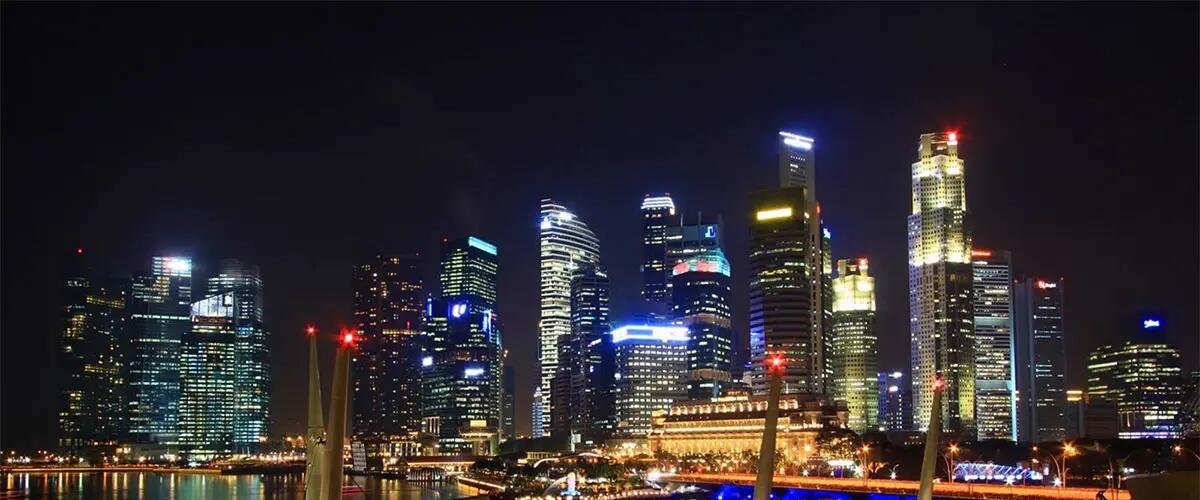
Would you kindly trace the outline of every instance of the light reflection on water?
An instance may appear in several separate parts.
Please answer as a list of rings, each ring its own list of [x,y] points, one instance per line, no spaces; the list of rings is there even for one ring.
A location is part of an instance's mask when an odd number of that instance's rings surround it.
[[[285,499],[303,499],[303,474],[255,475],[227,475],[131,471],[127,472],[64,472],[42,473],[0,473],[0,498],[4,493],[23,492],[31,498],[88,499],[251,499],[262,498]],[[447,500],[481,494],[478,489],[454,484],[411,483],[403,480],[356,476],[347,476],[347,484],[355,483],[365,487],[368,492],[344,496],[352,499],[425,500]]]

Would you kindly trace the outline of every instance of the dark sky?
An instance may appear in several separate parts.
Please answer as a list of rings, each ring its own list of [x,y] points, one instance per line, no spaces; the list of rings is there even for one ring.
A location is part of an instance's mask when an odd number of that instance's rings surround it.
[[[221,257],[237,256],[262,265],[274,365],[276,431],[303,431],[304,323],[315,322],[328,332],[351,319],[350,264],[364,247],[434,253],[441,238],[474,233],[500,246],[500,314],[519,377],[518,430],[527,430],[537,322],[537,214],[539,198],[550,195],[569,205],[595,229],[612,272],[615,316],[632,314],[638,292],[639,201],[646,191],[669,191],[683,210],[724,214],[736,286],[735,325],[745,335],[748,193],[774,184],[776,130],[786,128],[816,137],[818,192],[838,257],[869,256],[877,278],[881,369],[908,368],[905,218],[910,208],[910,168],[920,132],[958,129],[977,246],[1013,250],[1016,272],[1066,277],[1069,385],[1079,386],[1088,349],[1136,334],[1141,310],[1160,310],[1167,320],[1166,338],[1185,351],[1185,369],[1195,369],[1198,346],[1198,4],[932,5],[692,4],[622,5],[172,4],[102,5],[2,3],[2,14],[2,419],[0,448],[49,445],[53,442],[62,255],[81,245],[98,268],[114,272],[139,271],[154,254],[188,253],[206,275]]]

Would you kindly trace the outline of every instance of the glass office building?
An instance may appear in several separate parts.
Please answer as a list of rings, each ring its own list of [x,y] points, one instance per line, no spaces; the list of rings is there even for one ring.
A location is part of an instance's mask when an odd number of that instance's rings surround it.
[[[178,444],[179,418],[181,342],[184,334],[191,330],[192,260],[186,257],[154,257],[150,274],[136,276],[132,284],[132,300],[130,304],[129,340],[126,357],[130,399],[127,404],[129,440],[135,443],[150,443],[170,446]]]
[[[652,429],[651,415],[657,410],[668,411],[673,403],[686,398],[686,388],[688,328],[679,326],[628,325],[611,331],[611,338],[615,351],[616,368],[615,383],[616,436],[628,438],[646,438]]]
[[[849,412],[849,427],[857,433],[878,429],[877,364],[877,337],[875,323],[875,279],[868,274],[868,259],[862,258],[856,260],[840,259],[837,264],[837,276],[832,282],[834,293],[831,341],[832,363],[832,391],[834,400],[845,401]]]
[[[1118,436],[1122,439],[1155,438],[1168,439],[1180,437],[1179,417],[1184,407],[1184,390],[1179,350],[1162,341],[1163,320],[1156,318],[1145,318],[1137,338],[1119,345],[1109,344],[1095,349],[1089,354],[1087,370],[1088,382],[1087,394],[1091,400],[1113,404],[1117,416]]]
[[[179,435],[179,450],[191,460],[204,461],[231,455],[234,449],[235,421],[241,409],[238,405],[238,345],[236,296],[234,292],[226,292],[193,303],[190,310],[191,330],[182,336],[180,364]]]
[[[703,399],[717,397],[732,383],[733,334],[731,316],[732,288],[730,274],[730,265],[721,248],[713,248],[700,253],[693,253],[680,259],[671,267],[671,318],[673,323],[686,327],[688,331],[687,358],[687,393],[689,399]]]
[[[236,337],[236,367],[235,412],[233,441],[234,451],[238,453],[256,453],[263,450],[263,445],[270,437],[271,377],[270,359],[268,346],[269,334],[264,324],[263,281],[258,267],[236,259],[221,260],[218,273],[207,281],[207,295],[211,297],[219,294],[232,293],[234,297],[234,317]]]
[[[1024,278],[1014,285],[1014,325],[1017,367],[1016,380],[1020,398],[1018,422],[1020,426],[1017,437],[1024,442],[1039,442],[1065,439],[1067,435],[1067,405],[1065,375],[1065,333],[1063,315],[1063,294],[1065,286],[1063,281],[1037,278]]]
[[[1013,327],[1011,261],[1009,252],[975,249],[972,253],[974,316],[976,355],[976,402],[977,438],[1015,441],[1017,425]]]

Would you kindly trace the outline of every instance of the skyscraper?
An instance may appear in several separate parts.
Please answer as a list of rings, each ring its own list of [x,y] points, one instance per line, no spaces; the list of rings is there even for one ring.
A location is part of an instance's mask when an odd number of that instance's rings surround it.
[[[1017,361],[1016,380],[1020,398],[1018,438],[1023,441],[1032,442],[1059,440],[1067,438],[1065,368],[1065,348],[1063,318],[1063,281],[1025,278],[1014,286],[1014,327]]]
[[[720,248],[715,248],[699,253],[694,253],[681,259],[672,266],[671,289],[672,322],[686,326],[688,333],[687,356],[687,392],[689,399],[703,399],[719,397],[732,381],[732,364],[733,336],[731,314],[732,290],[729,262]]]
[[[666,271],[668,290],[667,303],[670,299],[669,288],[670,284],[669,279],[672,273],[672,267],[677,263],[691,256],[707,252],[711,250],[723,248],[722,218],[718,216],[705,217],[703,213],[697,213],[694,219],[690,220],[684,214],[679,214],[674,220],[677,224],[667,227],[665,234],[666,260]]]
[[[813,348],[818,350],[815,368],[816,372],[816,386],[811,392],[828,392],[827,383],[832,374],[832,370],[828,323],[832,315],[829,304],[824,302],[832,296],[825,278],[831,271],[832,264],[830,256],[825,254],[828,231],[823,229],[816,187],[814,147],[814,139],[780,130],[778,167],[781,188],[803,188],[803,212],[806,216],[807,238],[805,249],[806,274],[809,286],[810,316],[810,329],[815,339]]]
[[[975,353],[972,302],[971,238],[967,230],[967,210],[963,161],[958,155],[958,142],[956,132],[921,134],[918,148],[918,161],[912,164],[912,212],[908,217],[909,288],[912,378],[916,427],[926,429],[930,420],[935,378],[944,380],[942,415],[943,429],[962,438],[975,437]]]
[[[1180,436],[1179,417],[1183,404],[1184,392],[1179,350],[1161,341],[1163,322],[1160,318],[1150,317],[1143,320],[1142,328],[1135,338],[1120,345],[1104,345],[1093,350],[1088,357],[1088,396],[1093,401],[1113,404],[1117,415],[1118,435],[1121,439],[1156,438],[1171,439]]]
[[[643,228],[643,258],[641,268],[643,285],[641,292],[644,301],[653,307],[666,308],[660,304],[665,304],[669,298],[667,287],[667,271],[669,265],[666,261],[665,233],[668,227],[677,226],[677,218],[675,214],[675,206],[669,193],[647,193],[641,204]]]
[[[595,444],[610,436],[614,425],[613,402],[615,362],[609,319],[609,280],[607,272],[598,265],[582,264],[571,281],[571,301],[572,333],[560,339],[559,369],[553,385],[555,403],[551,420],[554,433],[569,436],[572,443]]]
[[[599,241],[581,218],[549,198],[541,201],[540,230],[540,301],[541,305],[538,352],[541,401],[540,421],[535,421],[531,427],[534,438],[550,431],[550,417],[552,413],[552,381],[558,369],[558,350],[560,337],[571,333],[570,288],[571,280],[577,268],[584,264],[596,264],[599,259]]]
[[[377,254],[354,267],[354,298],[355,318],[361,339],[353,353],[353,440],[363,444],[366,455],[366,468],[372,471],[382,470],[384,456],[402,456],[417,453],[416,435],[420,428],[420,372],[423,293],[419,255]]]
[[[879,420],[879,429],[885,431],[909,431],[913,429],[912,414],[912,398],[911,385],[903,380],[903,374],[900,370],[889,373],[879,373]]]
[[[816,319],[813,282],[819,282],[820,268],[812,265],[812,255],[815,251],[811,236],[811,226],[816,224],[815,215],[805,210],[806,200],[805,188],[797,187],[760,191],[751,197],[752,217],[750,247],[750,331],[751,381],[755,393],[766,393],[768,380],[764,377],[763,361],[768,354],[780,354],[787,360],[783,380],[785,392],[823,393],[824,347]]]
[[[879,428],[878,416],[877,377],[877,336],[875,328],[875,292],[874,278],[868,275],[868,261],[864,257],[856,260],[840,259],[837,264],[837,277],[832,280],[834,295],[831,339],[832,365],[832,392],[835,400],[846,401],[849,412],[849,428],[860,433]]]
[[[132,286],[132,294],[128,352],[128,377],[130,396],[128,404],[129,438],[135,443],[178,444],[181,342],[184,334],[191,329],[191,259],[186,257],[153,257],[151,274],[136,276]]]
[[[997,439],[1015,441],[1017,425],[1014,350],[1013,337],[1011,259],[1008,251],[972,250],[972,257],[976,359],[976,411],[978,439]]]
[[[441,453],[495,454],[502,418],[501,358],[502,354],[501,334],[496,313],[498,264],[496,246],[474,236],[445,242],[439,272],[440,296],[428,299],[426,309],[429,346],[427,357],[423,358],[422,405],[426,428],[438,438],[438,448]]]
[[[58,416],[58,445],[66,450],[81,451],[90,447],[113,445],[123,437],[125,419],[124,412],[125,391],[124,366],[121,345],[125,340],[127,320],[128,280],[98,280],[81,267],[82,249],[71,256],[72,273],[64,280],[65,289],[64,322],[60,348],[60,369],[62,401]]]
[[[179,449],[191,459],[202,461],[233,454],[236,418],[243,410],[238,403],[240,398],[239,389],[238,343],[236,293],[231,291],[203,299],[192,304],[190,313],[191,329],[182,336],[180,365],[179,434]]]
[[[233,427],[233,450],[239,453],[255,453],[262,450],[262,444],[269,438],[271,391],[271,375],[268,342],[269,334],[263,322],[263,283],[259,268],[236,259],[225,259],[220,264],[219,272],[207,281],[207,297],[232,293],[234,298],[233,322],[236,335],[235,408]],[[197,324],[193,313],[193,330]]]
[[[514,367],[506,361],[502,369],[502,380],[503,392],[501,434],[502,441],[516,438],[515,422],[516,418],[515,399],[515,390],[516,380]]]
[[[686,395],[685,385],[688,341],[687,328],[676,326],[660,326],[632,325],[618,328],[612,331],[611,336],[616,355],[616,391],[615,396],[616,418],[616,435],[623,437],[646,437],[651,429],[651,415],[656,410],[669,410],[672,403],[684,399]]]

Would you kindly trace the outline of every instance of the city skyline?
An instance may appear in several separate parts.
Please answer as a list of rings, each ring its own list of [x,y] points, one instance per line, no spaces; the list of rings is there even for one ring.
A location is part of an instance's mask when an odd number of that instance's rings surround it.
[[[54,404],[8,381],[40,369],[21,358],[51,357],[60,336],[59,253],[81,248],[107,272],[137,272],[152,255],[181,255],[213,267],[195,270],[200,277],[215,276],[217,258],[234,257],[259,264],[269,289],[265,307],[275,384],[302,378],[303,360],[303,324],[319,325],[326,357],[337,327],[353,325],[350,270],[359,247],[436,256],[440,240],[475,234],[501,248],[498,307],[511,360],[517,367],[518,433],[527,434],[536,351],[538,199],[552,197],[585,219],[598,236],[612,280],[612,320],[620,324],[638,309],[642,237],[638,204],[646,192],[669,192],[678,206],[722,216],[732,274],[735,358],[746,360],[749,209],[746,196],[776,183],[775,133],[785,129],[815,138],[823,218],[833,235],[833,258],[869,257],[878,292],[879,367],[909,366],[904,231],[913,138],[922,133],[955,130],[961,137],[974,241],[1011,251],[1014,275],[1062,276],[1071,284],[1065,330],[1081,348],[1067,353],[1067,388],[1084,388],[1083,359],[1095,346],[1125,342],[1142,311],[1161,311],[1187,371],[1196,369],[1196,292],[1187,279],[1135,271],[1165,248],[1177,249],[1184,275],[1196,275],[1196,238],[1194,205],[1195,123],[1160,96],[1138,94],[1139,108],[1125,108],[1127,81],[1101,82],[1112,74],[1093,59],[1063,63],[1062,75],[1079,70],[1096,81],[1071,79],[1083,96],[1067,95],[1047,86],[1023,90],[1028,72],[1046,68],[1049,57],[996,47],[969,36],[962,46],[945,49],[965,62],[964,81],[920,89],[918,81],[884,93],[853,84],[842,90],[793,74],[809,95],[786,95],[778,85],[762,96],[698,113],[687,106],[717,90],[704,87],[674,98],[654,90],[612,110],[588,108],[580,124],[548,126],[536,118],[523,124],[557,140],[530,139],[496,126],[514,117],[507,108],[495,110],[510,118],[483,117],[486,100],[474,97],[441,112],[435,104],[453,101],[460,89],[447,89],[433,101],[430,83],[396,77],[364,78],[372,92],[343,104],[324,100],[310,111],[323,122],[339,115],[320,106],[343,107],[367,125],[302,125],[296,138],[368,133],[351,143],[367,148],[356,169],[334,160],[348,146],[335,140],[305,161],[302,147],[281,130],[258,136],[238,126],[229,131],[238,148],[219,145],[220,117],[246,106],[255,123],[283,126],[264,117],[289,101],[281,96],[254,107],[228,87],[196,97],[202,104],[175,109],[185,120],[155,133],[154,145],[128,143],[148,130],[98,131],[93,139],[79,137],[102,120],[93,114],[49,108],[84,121],[67,129],[66,140],[83,142],[82,152],[62,151],[50,163],[76,175],[63,181],[66,194],[46,214],[33,212],[38,203],[15,187],[46,181],[41,152],[62,143],[27,136],[64,127],[35,117],[29,106],[52,99],[15,81],[16,90],[36,96],[30,104],[13,103],[10,120],[31,120],[28,130],[5,129],[5,172],[4,392],[30,401],[34,414],[53,415]],[[372,102],[433,119],[432,145],[403,153],[390,143],[412,125],[363,110]],[[5,408],[3,446],[49,446],[55,434],[43,424]],[[246,168],[253,191],[171,184],[210,164],[221,170]],[[303,431],[303,399],[275,390],[272,434]],[[173,102],[195,86],[164,76],[157,91],[138,98],[118,91],[114,104],[95,104],[100,115],[129,102]],[[181,205],[144,212],[118,204],[142,194],[149,205],[199,193],[218,196],[231,207]],[[1185,86],[1195,83],[1195,73],[1141,66],[1127,50],[1114,47],[1116,62]],[[250,192],[261,197],[244,222],[226,224],[237,200]],[[618,130],[620,123],[637,123],[663,132],[651,138]],[[7,89],[18,69],[37,69],[41,63],[17,60],[3,78]],[[545,119],[562,98],[542,98],[532,112]],[[1148,43],[1170,53],[1170,34],[1147,32]],[[162,112],[135,106],[130,112],[152,123],[162,121]],[[868,124],[871,103],[883,103],[891,116]],[[91,83],[117,86],[116,75],[101,67]],[[169,167],[165,185],[149,179],[154,165]],[[632,108],[657,101],[669,117]],[[424,283],[432,283],[436,258],[423,262]],[[617,85],[652,85],[636,76],[621,75]],[[123,10],[116,22],[133,24],[139,14]],[[748,50],[767,43],[754,37],[736,46]],[[515,83],[502,81],[495,92],[519,92]],[[278,181],[296,161],[302,175]],[[39,42],[32,47],[52,56],[65,54]],[[1101,97],[1101,120],[1085,119]],[[862,178],[874,179],[877,192],[863,192]],[[1066,35],[1037,35],[1066,47]],[[1123,200],[1116,214],[1109,213],[1105,200]],[[1066,12],[1047,7],[1047,17],[1061,21]],[[168,51],[199,50],[179,40]],[[102,92],[57,82],[51,88]],[[263,79],[248,89],[263,92],[273,81]],[[981,48],[990,56],[971,60],[969,50]],[[843,69],[826,54],[813,60]],[[417,104],[398,104],[394,99],[415,95]],[[516,71],[538,73],[523,59]],[[564,147],[570,135],[590,138]],[[1150,132],[1129,122],[1154,123]],[[725,74],[724,83],[749,82]],[[23,249],[13,240],[27,233]],[[96,170],[115,170],[112,180]],[[730,116],[739,126],[723,128]],[[687,70],[680,62],[671,77]],[[255,36],[235,29],[233,37]]]

